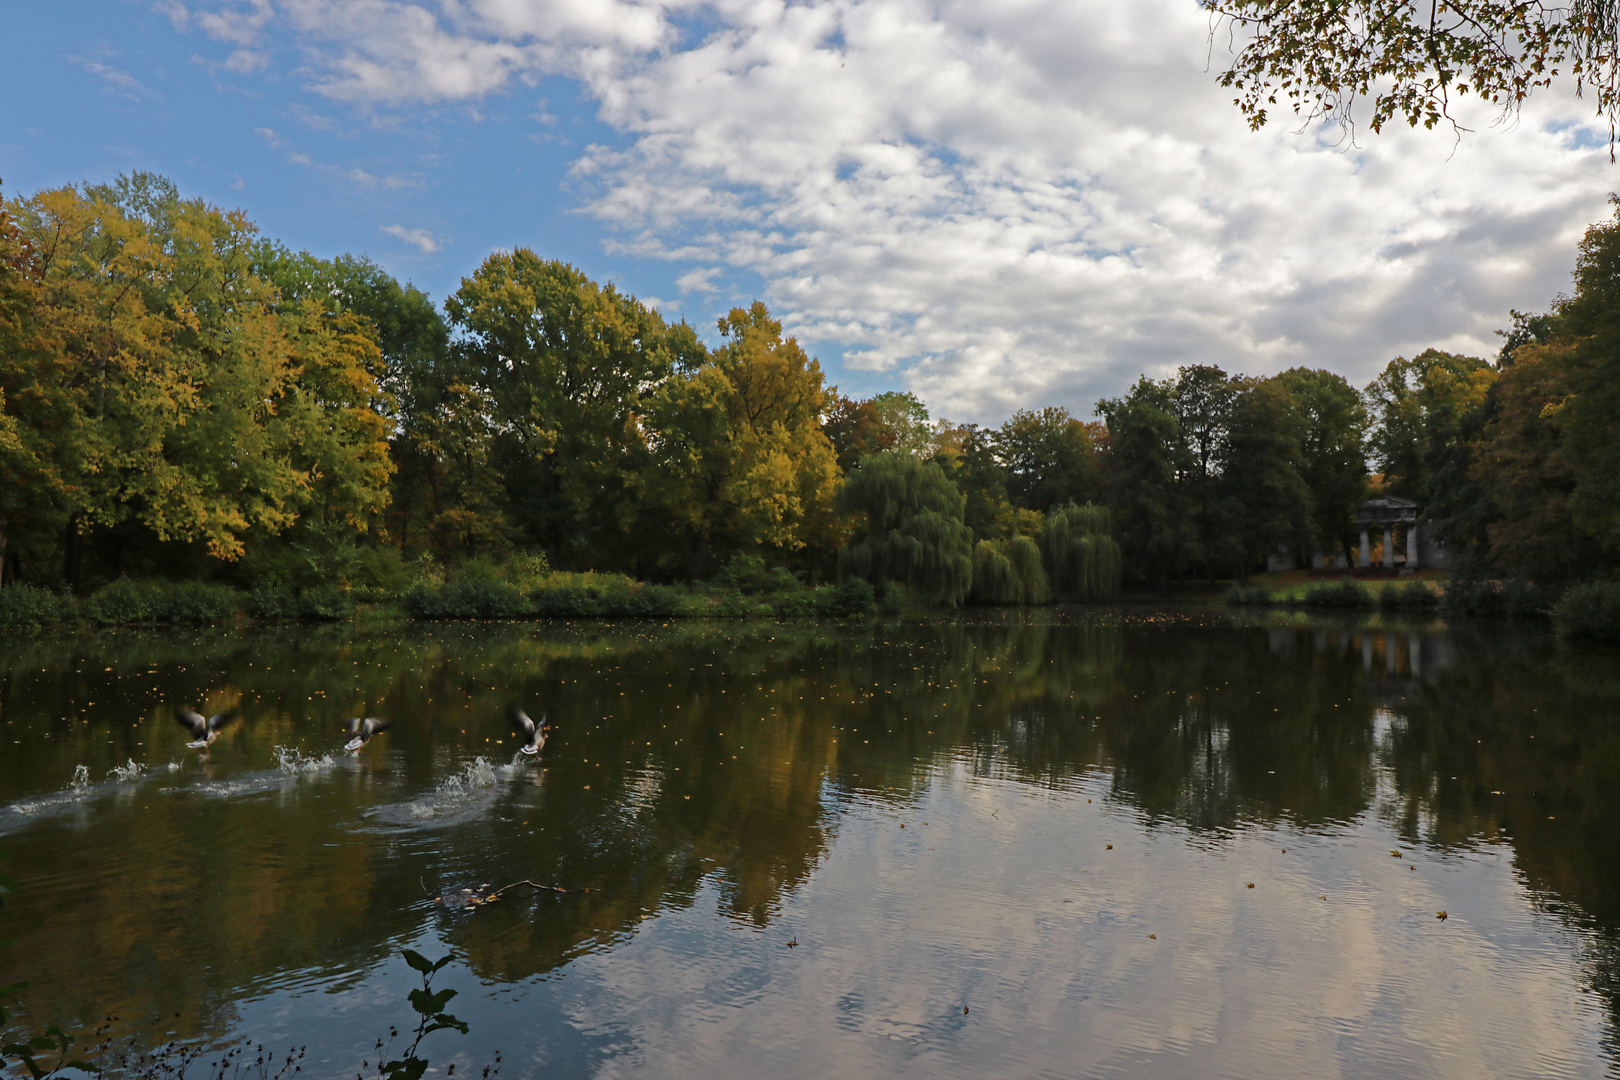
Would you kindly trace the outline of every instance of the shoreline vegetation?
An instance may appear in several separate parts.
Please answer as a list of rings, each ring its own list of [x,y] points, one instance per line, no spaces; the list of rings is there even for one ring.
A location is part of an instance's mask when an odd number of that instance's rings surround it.
[[[1393,359],[1367,388],[1304,365],[1262,378],[1191,364],[1096,403],[1092,421],[1055,406],[1018,412],[997,428],[937,418],[911,393],[847,398],[760,301],[719,318],[712,339],[568,265],[522,248],[493,252],[440,304],[357,255],[323,259],[263,237],[245,214],[186,198],[165,178],[140,172],[106,184],[63,187],[0,203],[0,628],[349,619],[378,610],[413,619],[843,617],[920,608],[1103,601],[1230,585],[1230,604],[1548,616],[1563,634],[1620,641],[1620,362],[1620,217],[1593,226],[1581,243],[1573,291],[1540,315],[1516,312],[1494,359],[1430,351]],[[1447,552],[1448,582],[1268,584],[1267,566],[1359,561],[1357,507],[1374,495],[1411,500],[1426,538]]]

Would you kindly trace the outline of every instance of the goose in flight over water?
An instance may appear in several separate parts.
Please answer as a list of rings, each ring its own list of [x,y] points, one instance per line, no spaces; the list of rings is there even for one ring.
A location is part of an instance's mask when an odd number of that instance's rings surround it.
[[[541,719],[537,725],[519,706],[513,705],[508,708],[508,715],[513,728],[527,740],[520,748],[521,753],[531,756],[538,754],[544,747],[550,731],[544,710]]]
[[[238,715],[238,710],[231,709],[207,718],[188,708],[181,708],[176,711],[176,721],[191,733],[192,741],[186,744],[188,748],[197,748],[208,749],[217,738],[221,729]]]
[[[391,725],[390,721],[370,717],[349,719],[346,729],[349,738],[343,749],[349,751],[358,751],[375,735],[388,729]]]

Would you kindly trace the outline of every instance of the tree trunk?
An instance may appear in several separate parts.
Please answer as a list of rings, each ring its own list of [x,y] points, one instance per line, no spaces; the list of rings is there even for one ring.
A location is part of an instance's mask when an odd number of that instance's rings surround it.
[[[4,586],[7,580],[6,572],[9,564],[7,556],[9,543],[9,523],[7,515],[0,510],[0,587]]]

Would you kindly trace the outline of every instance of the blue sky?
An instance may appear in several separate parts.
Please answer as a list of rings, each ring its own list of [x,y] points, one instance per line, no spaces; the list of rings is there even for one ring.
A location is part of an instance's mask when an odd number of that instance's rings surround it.
[[[442,300],[493,248],[526,245],[642,294],[675,299],[665,313],[711,322],[708,304],[685,310],[673,281],[680,271],[662,262],[608,255],[598,223],[579,211],[578,184],[569,185],[568,168],[586,145],[620,146],[628,141],[596,118],[596,106],[573,80],[552,76],[518,94],[474,103],[445,103],[380,117],[325,98],[290,69],[244,75],[222,67],[231,54],[202,35],[178,33],[169,17],[148,3],[69,1],[59,4],[7,3],[7,36],[23,43],[21,64],[0,66],[0,175],[9,198],[54,185],[108,180],[122,172],[150,170],[172,177],[187,194],[246,211],[267,235],[323,256],[360,251]],[[295,37],[272,25],[266,35],[268,55],[299,63]],[[425,229],[431,251],[383,231],[393,226],[407,234]],[[759,275],[741,275],[741,289],[760,288]]]
[[[173,177],[186,193],[245,210],[267,234],[321,255],[360,251],[441,299],[492,249],[522,245],[570,262],[708,330],[725,308],[762,297],[849,393],[914,389],[939,416],[996,423],[1017,408],[1061,403],[1081,414],[1140,375],[1203,361],[1258,375],[1298,364],[1334,369],[1362,385],[1393,356],[1434,346],[1485,354],[1511,308],[1540,309],[1568,282],[1576,242],[1617,182],[1586,109],[1568,93],[1544,95],[1510,128],[1470,115],[1471,134],[1395,131],[1346,147],[1327,132],[1245,128],[1207,66],[1207,25],[1193,0],[1140,0],[1131,6],[1072,0],[121,0],[3,3],[9,61],[0,71],[0,173],[8,197],[144,168]]]

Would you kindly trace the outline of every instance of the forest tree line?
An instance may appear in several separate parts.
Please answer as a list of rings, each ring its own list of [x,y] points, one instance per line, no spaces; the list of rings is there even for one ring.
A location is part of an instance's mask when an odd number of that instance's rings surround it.
[[[261,236],[245,215],[184,197],[164,178],[140,173],[106,184],[48,190],[0,205],[0,539],[5,579],[89,589],[120,577],[211,578],[243,585],[406,584],[420,567],[542,557],[552,569],[616,571],[655,583],[707,579],[747,556],[818,582],[855,574],[942,603],[1109,596],[1119,579],[1159,587],[1178,579],[1247,578],[1279,541],[1299,556],[1354,550],[1355,508],[1375,490],[1414,498],[1469,572],[1554,581],[1604,574],[1616,565],[1620,440],[1613,438],[1620,331],[1620,218],[1591,227],[1579,252],[1573,292],[1542,314],[1515,313],[1499,354],[1488,360],[1433,351],[1395,360],[1363,391],[1334,373],[1303,367],[1260,378],[1193,364],[1162,380],[1145,377],[1084,419],[1061,407],[1022,411],[994,428],[934,418],[912,394],[844,397],[761,302],[725,315],[714,346],[631,296],[524,248],[491,254],[441,306],[363,257],[317,258]]]

